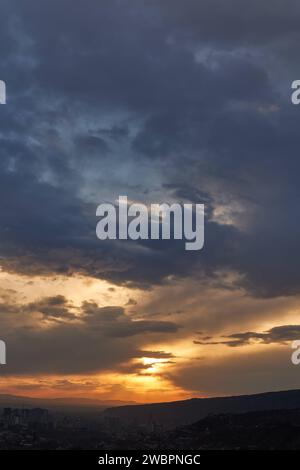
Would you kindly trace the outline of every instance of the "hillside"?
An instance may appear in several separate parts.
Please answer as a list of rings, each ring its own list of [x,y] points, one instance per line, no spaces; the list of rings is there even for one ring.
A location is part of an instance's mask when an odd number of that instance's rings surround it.
[[[256,411],[287,409],[300,409],[300,390],[290,390],[292,391],[270,392],[252,395],[212,398],[198,398],[182,401],[175,402],[125,406],[106,409],[102,414],[102,419],[115,418],[125,425],[148,425],[152,423],[161,424],[169,428],[174,428],[178,426],[190,424],[202,419],[211,414],[234,413],[242,413]]]

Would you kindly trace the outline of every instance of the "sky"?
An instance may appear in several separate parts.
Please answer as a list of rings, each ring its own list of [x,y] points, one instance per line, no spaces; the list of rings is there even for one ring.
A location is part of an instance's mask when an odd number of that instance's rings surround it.
[[[300,6],[298,0],[160,0],[0,0],[0,79],[7,83],[7,104],[0,108],[0,335],[7,345],[7,365],[0,367],[0,393],[45,397],[86,397],[143,402],[153,402],[300,388],[300,370],[291,363],[291,341],[300,338],[299,304],[300,296],[300,189],[299,184],[300,108],[291,104],[291,83],[300,78],[299,50],[300,30]],[[205,249],[188,253],[179,241],[99,241],[95,234],[97,205],[106,202],[115,203],[119,195],[127,195],[129,200],[146,204],[166,202],[205,203]]]

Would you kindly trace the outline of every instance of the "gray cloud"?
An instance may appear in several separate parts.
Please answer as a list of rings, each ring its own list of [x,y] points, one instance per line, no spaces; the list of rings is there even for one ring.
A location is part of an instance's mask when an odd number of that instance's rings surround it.
[[[67,299],[61,295],[51,297],[47,297],[35,302],[31,302],[22,308],[22,312],[29,313],[37,312],[42,314],[46,318],[53,318],[70,319],[74,319],[75,315],[69,311],[69,305]],[[15,305],[16,309],[19,307]]]
[[[184,31],[187,36],[209,44],[217,44],[223,47],[232,46],[265,44],[298,34],[298,23],[300,15],[299,3],[295,0],[289,0],[285,2],[278,0],[272,4],[255,0],[250,3],[245,0],[229,0],[225,3],[220,0],[206,0],[199,2],[195,0],[187,0],[184,5],[178,0],[168,0],[161,5],[159,1],[155,0],[155,4],[161,6],[166,22],[177,31]]]
[[[220,341],[217,340],[211,341],[212,337],[203,337],[199,340],[194,341],[195,344],[208,345],[216,345],[223,344],[232,347],[237,347],[251,344],[251,343],[274,344],[284,344],[289,343],[300,338],[300,325],[284,325],[280,326],[274,327],[267,331],[261,333],[253,332],[236,333],[226,336],[222,337],[228,339]]]
[[[119,307],[105,307],[99,308],[96,304],[84,302],[83,307],[83,314],[84,312],[83,320],[85,325],[94,328],[99,328],[104,335],[117,338],[128,337],[150,332],[155,333],[176,333],[178,330],[178,326],[172,322],[165,321],[132,320],[126,316],[123,308]]]
[[[178,367],[175,373],[166,375],[176,386],[180,386],[185,389],[206,395],[222,396],[223,395],[233,395],[255,393],[273,390],[277,391],[285,389],[297,389],[300,385],[300,378],[298,373],[291,361],[291,347],[273,347],[268,351],[245,354],[241,355],[225,356],[221,359],[217,361],[212,361],[207,359],[182,367]]]
[[[163,335],[176,333],[179,327],[175,323],[163,321],[156,321],[134,320],[128,316],[123,308],[114,306],[100,307],[94,302],[84,302],[80,307],[76,307],[61,295],[51,297],[47,297],[24,305],[12,302],[1,303],[1,338],[7,342],[9,351],[9,361],[3,373],[7,375],[21,375],[33,373],[56,374],[65,374],[106,371],[129,368],[135,373],[129,362],[133,359],[147,356],[156,358],[173,359],[173,354],[163,351],[149,351],[142,349],[149,339],[149,334],[155,341]],[[35,317],[37,313],[41,318]]]
[[[294,274],[297,258],[286,264],[286,246],[297,246],[299,226],[292,216],[298,193],[294,176],[298,170],[294,154],[299,144],[294,120],[296,111],[289,108],[278,91],[279,86],[266,65],[273,54],[282,61],[282,52],[276,47],[278,35],[294,41],[299,9],[295,1],[281,2],[266,8],[255,2],[241,10],[236,1],[188,2],[188,8],[179,2],[113,2],[102,4],[77,2],[74,9],[69,0],[38,3],[4,2],[5,21],[1,30],[1,42],[11,101],[1,112],[1,199],[6,205],[1,209],[3,229],[0,234],[4,269],[30,274],[79,273],[107,279],[115,283],[146,287],[163,282],[170,277],[212,277],[218,269],[236,270],[243,275],[243,286],[257,296],[272,296],[299,292],[298,278]],[[207,203],[207,243],[204,251],[192,257],[183,251],[180,243],[147,243],[144,251],[138,244],[99,243],[95,238],[95,208],[98,203],[124,193],[138,199],[142,196],[150,202],[158,186],[161,199],[173,197]],[[216,207],[234,202],[256,213],[249,233],[241,232],[238,227],[215,223],[212,217]],[[269,109],[274,103],[280,107],[279,117],[257,111],[259,107]],[[277,239],[265,249],[264,240],[277,227]],[[284,232],[278,228],[277,215],[279,210],[285,215]],[[270,202],[269,192],[274,192],[275,212]],[[272,51],[261,46],[272,43]],[[118,30],[118,36],[111,36],[111,30]],[[282,191],[277,190],[280,177]],[[290,212],[284,211],[288,201]]]

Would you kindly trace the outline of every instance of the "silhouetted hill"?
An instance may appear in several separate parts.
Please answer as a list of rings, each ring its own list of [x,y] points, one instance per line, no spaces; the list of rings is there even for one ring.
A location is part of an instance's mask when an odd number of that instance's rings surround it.
[[[0,394],[0,408],[9,407],[25,407],[29,408],[38,407],[53,409],[73,409],[75,410],[79,408],[83,409],[86,408],[102,410],[116,406],[131,404],[135,402],[124,402],[115,400],[105,401],[94,399],[75,397],[53,398],[35,398],[31,397]]]
[[[300,409],[300,390],[290,390],[292,391],[272,392],[250,395],[213,398],[199,398],[175,402],[125,406],[106,409],[102,414],[103,419],[112,418],[117,418],[122,423],[129,425],[148,425],[151,423],[162,424],[169,428],[193,423],[211,414],[236,413],[242,413],[254,411],[288,409]]]
[[[157,441],[157,446],[161,449],[176,450],[217,450],[222,449],[267,450],[275,450],[300,449],[300,410],[271,410],[267,411],[259,411],[240,414],[211,415],[198,422],[188,426],[182,427],[164,434]],[[153,440],[152,446],[156,444]]]

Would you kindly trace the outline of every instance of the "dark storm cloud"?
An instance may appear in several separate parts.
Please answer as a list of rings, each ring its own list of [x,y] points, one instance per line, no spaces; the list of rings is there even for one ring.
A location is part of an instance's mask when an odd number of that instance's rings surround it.
[[[265,44],[294,34],[299,35],[300,10],[298,0],[277,0],[273,2],[263,2],[256,0],[250,2],[246,0],[227,0],[225,4],[222,0],[188,0],[183,3],[179,0],[167,0],[162,3],[158,0],[154,0],[157,6],[161,7],[167,24],[193,38],[211,44],[218,44],[222,46],[236,46],[254,44]]]
[[[0,109],[0,145],[1,263],[5,269],[28,274],[79,273],[133,286],[148,287],[172,277],[191,276],[201,278],[212,277],[220,269],[241,273],[240,283],[253,294],[264,297],[299,293],[298,267],[300,263],[298,245],[300,226],[297,214],[300,196],[297,177],[300,170],[297,156],[300,140],[297,124],[298,111],[280,91],[289,88],[291,82],[282,82],[276,67],[296,73],[295,62],[278,43],[288,44],[291,51],[298,44],[299,4],[293,0],[268,3],[232,0],[225,3],[220,0],[148,2],[127,1],[57,1],[2,1],[0,20],[1,77],[8,83],[8,105]],[[101,195],[105,200],[127,190],[136,198],[147,193],[149,200],[159,185],[162,197],[171,195],[181,200],[207,203],[206,243],[204,251],[192,255],[184,252],[181,244],[99,243],[95,237],[95,208]],[[248,222],[246,229],[216,221],[213,217],[219,206],[230,206],[235,202],[241,206],[243,221]]]
[[[102,154],[106,154],[108,150],[108,146],[104,140],[96,136],[90,135],[81,135],[83,136],[78,136],[75,142],[80,152],[88,152],[88,154],[95,154],[99,158]]]
[[[300,336],[300,325],[284,325],[275,327],[265,332],[260,333],[256,332],[252,332],[236,333],[222,337],[227,339],[223,341],[213,340],[212,342],[210,337],[204,338],[206,337],[194,341],[195,344],[208,345],[216,345],[223,344],[232,347],[237,347],[252,344],[250,343],[274,344],[272,343],[283,344],[289,343],[294,340],[298,340]]]
[[[296,273],[299,265],[298,246],[300,227],[298,214],[299,196],[299,187],[295,177],[299,170],[299,163],[296,155],[300,144],[297,129],[297,112],[285,109],[277,116],[263,119],[252,114],[236,112],[235,116],[228,114],[223,116],[221,127],[215,126],[211,143],[212,147],[219,146],[223,157],[223,172],[225,183],[220,182],[220,189],[223,185],[225,195],[230,179],[232,182],[231,193],[235,195],[236,200],[248,200],[253,206],[253,212],[249,219],[249,230],[238,245],[236,254],[232,257],[231,264],[233,269],[246,274],[242,284],[251,291],[262,296],[270,296],[295,294],[300,289]],[[220,163],[215,156],[213,166],[221,175]]]
[[[138,335],[142,333],[152,332],[155,333],[174,333],[178,331],[178,326],[172,322],[164,321],[147,321],[145,320],[133,321],[125,315],[124,309],[120,307],[106,307],[100,308],[94,303],[84,302],[83,307],[84,321],[87,326],[94,328],[100,328],[103,334],[111,337],[122,338]]]

